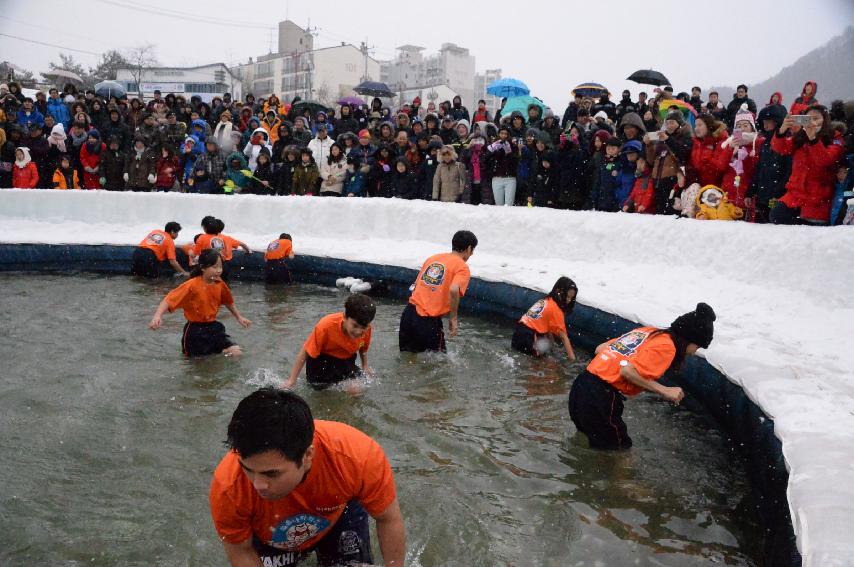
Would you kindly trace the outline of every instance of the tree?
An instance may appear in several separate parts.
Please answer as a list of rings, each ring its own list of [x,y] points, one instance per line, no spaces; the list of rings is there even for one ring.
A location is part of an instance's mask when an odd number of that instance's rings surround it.
[[[142,93],[140,84],[146,70],[151,67],[159,64],[155,55],[155,46],[150,43],[127,49],[124,55],[131,75],[137,85],[137,90],[141,96]]]
[[[30,71],[13,64],[7,61],[2,61],[0,64],[0,81],[7,83],[13,81],[17,81],[22,87],[31,88],[35,85],[35,79],[34,74]]]
[[[117,69],[130,67],[130,63],[122,53],[116,50],[109,50],[104,52],[95,67],[89,67],[89,75],[95,83],[105,80],[116,80]]]
[[[53,71],[58,69],[72,72],[78,75],[82,78],[86,75],[85,69],[81,64],[74,60],[73,56],[69,54],[60,53],[59,54],[60,62],[59,64],[52,62],[49,63],[50,70]]]

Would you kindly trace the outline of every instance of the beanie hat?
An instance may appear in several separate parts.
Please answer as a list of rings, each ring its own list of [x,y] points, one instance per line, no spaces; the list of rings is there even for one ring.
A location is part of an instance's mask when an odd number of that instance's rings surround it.
[[[677,110],[673,110],[668,112],[665,120],[673,120],[677,122],[680,126],[684,124],[684,118],[681,111]]]
[[[359,139],[370,139],[371,135],[370,133],[367,129],[363,129],[359,131],[358,136]]]
[[[753,113],[749,111],[746,103],[743,103],[736,114],[734,119],[733,125],[737,125],[741,121],[745,121],[749,122],[752,128],[752,131],[756,131],[755,117],[754,117]]]
[[[413,104],[417,104],[420,105],[421,103],[421,98],[418,96],[416,96],[413,100]]]
[[[713,338],[713,323],[717,318],[712,308],[707,303],[698,303],[694,311],[684,314],[679,317],[671,324],[670,329],[674,334],[686,340],[703,348],[708,348]]]

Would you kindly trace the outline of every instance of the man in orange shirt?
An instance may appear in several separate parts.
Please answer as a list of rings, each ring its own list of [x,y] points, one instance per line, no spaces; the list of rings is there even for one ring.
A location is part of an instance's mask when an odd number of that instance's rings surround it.
[[[622,417],[625,396],[633,397],[645,390],[655,393],[675,404],[679,404],[685,395],[681,388],[664,386],[656,382],[669,370],[679,370],[686,357],[694,354],[698,348],[708,348],[713,338],[713,326],[716,316],[711,306],[700,302],[695,310],[679,317],[666,330],[652,327],[641,327],[598,346],[593,359],[585,370],[573,382],[568,401],[570,417],[579,431],[587,436],[591,447],[599,449],[627,449],[633,445]]]
[[[370,375],[367,355],[370,345],[372,331],[371,324],[376,314],[376,306],[368,296],[361,294],[353,294],[346,299],[344,312],[324,316],[317,324],[305,342],[295,361],[289,378],[284,387],[290,389],[295,385],[303,367],[306,366],[306,378],[313,388],[320,390],[345,380],[356,378],[364,374]],[[355,364],[357,352],[361,360],[361,370]]]
[[[179,276],[189,276],[188,272],[177,262],[175,245],[174,241],[177,237],[182,227],[179,223],[172,221],[166,224],[163,230],[152,230],[134,251],[132,258],[131,274],[152,278],[159,278],[160,264],[166,259]]]
[[[292,278],[286,261],[294,258],[292,239],[290,235],[286,233],[282,233],[277,240],[272,241],[268,246],[265,255],[265,282],[272,284],[292,284]]]
[[[295,393],[266,386],[249,395],[239,403],[228,426],[227,437],[230,450],[215,469],[210,488],[209,499],[213,523],[232,566],[295,566],[314,552],[320,565],[373,564],[368,516],[373,517],[384,562],[388,567],[402,567],[405,554],[405,526],[396,495],[393,473],[382,448],[367,435],[345,424],[313,419],[309,405]]]
[[[478,242],[476,237],[472,232],[463,230],[454,234],[452,241],[452,252],[431,256],[424,263],[412,288],[412,293],[408,303],[401,316],[399,332],[399,347],[401,352],[446,351],[442,319],[443,315],[449,315],[449,331],[451,336],[456,336],[458,329],[458,308],[461,297],[465,295],[470,278],[470,271],[466,263],[473,254]]]

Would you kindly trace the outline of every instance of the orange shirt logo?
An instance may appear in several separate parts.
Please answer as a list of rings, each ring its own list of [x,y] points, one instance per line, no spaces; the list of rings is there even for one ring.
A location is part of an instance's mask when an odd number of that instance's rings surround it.
[[[648,333],[638,330],[634,330],[622,336],[612,343],[609,348],[613,351],[627,357],[633,355],[641,344],[645,341],[648,336]]]
[[[527,317],[535,320],[541,317],[546,305],[546,299],[541,299],[532,306],[527,313]]]
[[[213,237],[210,242],[210,248],[211,248],[215,250],[222,250],[225,248],[225,244],[223,240],[221,238],[217,237]]]
[[[267,250],[268,252],[272,252],[278,249],[279,247],[279,242],[278,240],[274,240],[268,245]]]
[[[441,286],[444,281],[446,268],[442,263],[434,262],[425,270],[422,277],[422,281],[428,285],[433,286]]]
[[[153,232],[147,236],[146,242],[151,245],[159,246],[164,242],[165,238],[163,234],[158,232]]]

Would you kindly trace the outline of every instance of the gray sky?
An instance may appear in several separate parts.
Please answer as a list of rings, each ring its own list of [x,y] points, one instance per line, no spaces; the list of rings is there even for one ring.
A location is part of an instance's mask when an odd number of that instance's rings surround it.
[[[763,81],[854,23],[854,3],[850,0],[824,0],[808,5],[788,0],[632,1],[609,2],[529,1],[522,3],[446,0],[404,2],[269,1],[211,0],[183,2],[164,0],[78,0],[72,3],[55,0],[0,0],[0,33],[95,53],[152,42],[162,65],[181,66],[221,61],[230,64],[276,49],[276,33],[267,31],[287,16],[299,25],[317,27],[316,47],[335,45],[345,41],[356,44],[367,38],[376,59],[393,58],[396,45],[417,44],[434,53],[444,41],[467,47],[476,57],[478,71],[501,67],[504,75],[524,80],[535,94],[557,110],[564,108],[576,83],[588,81],[601,82],[617,95],[624,87],[635,93],[649,89],[624,80],[639,67],[659,69],[672,81],[677,91],[699,86],[749,84]],[[37,73],[48,69],[48,61],[57,61],[60,49],[0,36],[0,59],[7,59]],[[85,67],[94,64],[98,56],[71,51]],[[201,20],[190,21],[185,14],[199,14]],[[782,93],[789,99],[798,93]]]

